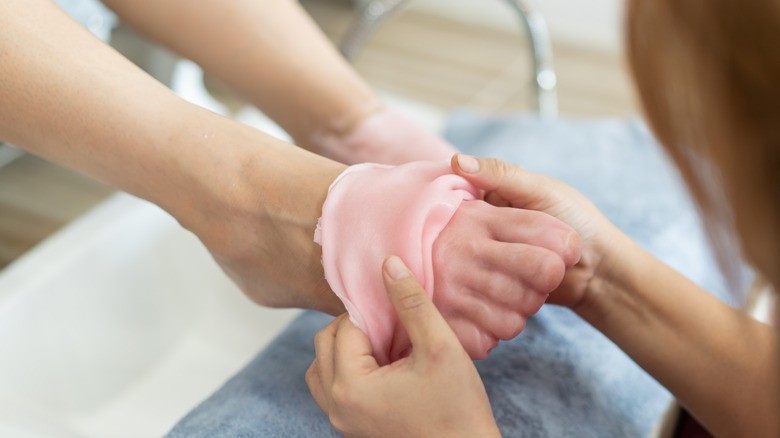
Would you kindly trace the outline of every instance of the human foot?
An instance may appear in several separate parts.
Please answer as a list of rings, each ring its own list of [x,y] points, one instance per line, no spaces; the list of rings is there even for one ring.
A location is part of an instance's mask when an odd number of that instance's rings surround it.
[[[448,165],[430,162],[418,162],[396,167],[368,164],[350,167],[330,187],[316,237],[323,246],[323,262],[329,285],[345,304],[354,322],[366,332],[372,344],[374,354],[380,364],[391,362],[407,354],[411,345],[385,294],[381,277],[381,262],[390,254],[398,254],[420,280],[473,358],[484,358],[500,339],[510,339],[521,331],[528,316],[538,311],[548,293],[560,283],[566,269],[579,259],[579,240],[572,229],[556,219],[542,213],[494,207],[480,200],[482,193],[463,179],[452,174]]]

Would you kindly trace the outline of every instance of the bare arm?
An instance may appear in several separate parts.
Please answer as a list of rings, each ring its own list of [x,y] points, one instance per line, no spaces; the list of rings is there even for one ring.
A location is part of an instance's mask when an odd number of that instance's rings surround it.
[[[330,182],[343,170],[343,166],[276,140],[260,132],[187,103],[88,33],[48,0],[7,0],[0,13],[0,137],[33,153],[65,165],[160,205],[201,238],[225,269],[251,298],[265,305],[309,307],[336,314],[344,310],[323,279],[319,247],[312,242],[313,230]]]
[[[618,257],[607,257],[590,283],[585,299],[576,309],[577,313],[606,335],[670,391],[706,428],[718,437],[776,437],[780,431],[772,429],[780,405],[777,392],[778,361],[774,353],[777,337],[776,330],[726,305],[645,251],[623,234],[613,241]]]
[[[203,0],[196,2],[184,0],[104,0],[124,21],[144,34],[199,64],[208,72],[220,78],[259,107],[291,134],[300,145],[312,148],[312,133],[324,130],[347,131],[370,112],[378,110],[381,104],[375,94],[345,61],[295,0]]]
[[[452,168],[481,188],[494,191],[493,197],[514,207],[547,212],[573,227],[582,237],[582,256],[578,265],[568,271],[561,286],[549,296],[548,302],[568,306],[612,340],[636,362],[673,393],[698,420],[717,437],[776,437],[780,435],[775,419],[780,406],[778,383],[777,331],[724,304],[645,251],[606,220],[590,202],[569,186],[545,176],[532,173],[496,160],[478,159],[476,168],[469,168],[470,161],[455,159]]]

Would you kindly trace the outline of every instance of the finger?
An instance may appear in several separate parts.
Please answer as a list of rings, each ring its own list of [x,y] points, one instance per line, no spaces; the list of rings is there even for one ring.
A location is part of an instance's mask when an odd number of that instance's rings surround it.
[[[485,273],[475,272],[472,281],[465,280],[472,288],[482,291],[495,293],[498,300],[502,291],[517,292],[517,287],[510,289],[496,287],[506,279],[514,280],[517,285],[521,285],[540,293],[549,293],[559,286],[566,272],[566,267],[561,256],[545,248],[524,244],[510,244],[502,242],[489,242],[479,248],[478,258],[493,271]],[[513,298],[510,302],[516,302]]]
[[[522,243],[547,249],[559,255],[567,267],[573,266],[580,258],[580,238],[573,228],[549,214],[533,210],[498,208],[493,207],[484,202],[478,202],[466,201],[461,206],[453,219],[457,220],[459,216],[467,214],[478,217],[481,223],[489,230],[491,237],[503,242],[514,243]]]
[[[518,312],[528,315],[536,312],[529,312],[533,309],[530,302],[537,299],[531,299],[530,294],[539,295],[544,300],[548,294],[539,291],[530,286],[520,277],[491,269],[477,271],[460,280],[456,291],[457,296],[449,298],[448,304],[454,307],[458,315],[468,313],[470,304],[467,299],[472,296],[477,299],[484,300],[509,311]],[[442,313],[449,323],[449,311],[442,308]],[[440,295],[443,295],[448,292],[443,290]]]
[[[464,287],[478,292],[494,301],[514,309],[521,308],[525,294],[520,292],[528,290],[543,294],[550,293],[559,286],[566,273],[566,266],[559,255],[542,247],[524,244],[489,241],[469,246],[466,257],[472,261],[472,268],[467,270],[443,268],[435,275],[436,293],[434,303],[445,303],[447,299],[457,300],[459,295],[449,296],[449,291],[461,291]],[[438,248],[437,253],[442,254],[444,249]]]
[[[372,347],[368,338],[361,329],[354,325],[349,318],[343,318],[339,323],[335,337],[334,354],[335,374],[335,378],[353,378],[357,376],[364,375],[378,368],[379,366],[372,354]]]
[[[497,346],[499,339],[480,327],[475,326],[474,322],[464,317],[453,317],[448,320],[453,331],[464,346],[465,351],[471,359],[480,360],[487,358],[491,350]]]
[[[423,288],[403,263],[399,257],[393,256],[385,260],[383,267],[383,277],[389,298],[410,338],[415,351],[424,352],[444,346],[454,344],[459,346],[459,342],[450,328],[436,308]]]
[[[312,396],[319,407],[326,415],[329,413],[329,407],[328,400],[325,395],[319,375],[319,372],[316,358],[306,372],[305,377],[306,382]]]
[[[333,348],[335,341],[335,336],[340,320],[344,318],[347,314],[342,314],[315,335],[315,347],[318,376],[325,394],[329,394],[333,384],[334,368]]]
[[[510,340],[517,336],[525,326],[526,317],[520,312],[479,295],[476,291],[472,294],[464,293],[461,298],[452,304],[453,309],[460,319],[467,320],[475,327],[497,339]],[[537,296],[538,307],[543,303],[544,297],[530,290],[529,293]],[[452,327],[453,321],[448,321]]]
[[[513,165],[497,159],[492,159],[479,158],[463,154],[457,154],[451,158],[451,167],[456,174],[465,178],[480,189],[492,192],[510,202],[514,207],[531,209],[544,211],[550,204],[550,196],[554,193],[552,188],[556,183],[556,181],[543,175],[530,172],[517,165]]]

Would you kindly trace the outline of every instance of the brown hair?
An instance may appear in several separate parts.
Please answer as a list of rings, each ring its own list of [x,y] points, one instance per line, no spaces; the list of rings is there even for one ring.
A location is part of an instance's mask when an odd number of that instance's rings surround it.
[[[628,3],[627,28],[629,60],[646,116],[651,128],[677,164],[703,214],[706,227],[718,253],[721,266],[733,274],[736,244],[740,242],[745,257],[771,281],[777,290],[780,286],[780,3],[773,0],[730,1],[720,0],[633,0]]]

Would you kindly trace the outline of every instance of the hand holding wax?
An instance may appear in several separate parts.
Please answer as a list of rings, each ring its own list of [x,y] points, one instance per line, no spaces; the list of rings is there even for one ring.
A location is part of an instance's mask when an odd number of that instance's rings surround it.
[[[494,419],[486,391],[475,366],[446,322],[439,313],[421,286],[398,257],[389,257],[381,268],[386,296],[392,305],[391,310],[408,332],[415,349],[410,355],[386,367],[380,367],[372,354],[372,347],[366,336],[344,315],[337,318],[315,336],[316,357],[306,373],[306,381],[313,398],[337,430],[349,438],[388,437],[472,437],[489,438],[501,436]]]
[[[368,336],[375,356],[381,366],[407,355],[412,345],[386,295],[379,266],[389,254],[398,254],[420,281],[471,357],[477,359],[485,358],[500,339],[511,339],[523,330],[527,317],[538,311],[549,293],[558,286],[567,268],[573,266],[579,258],[579,237],[569,226],[544,213],[496,207],[482,201],[482,192],[464,178],[454,175],[448,163],[417,162],[395,167],[369,164],[350,167],[331,185],[315,239],[323,245],[323,263],[327,280],[333,290],[344,303],[352,319]]]

